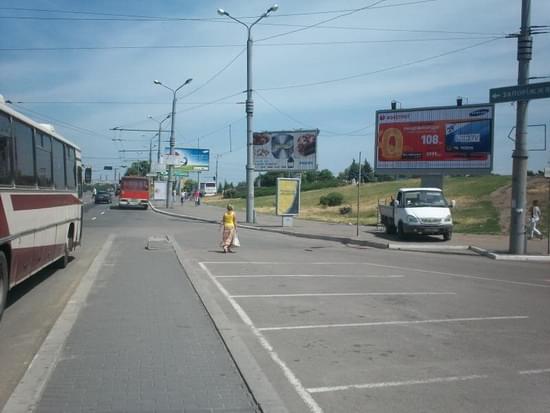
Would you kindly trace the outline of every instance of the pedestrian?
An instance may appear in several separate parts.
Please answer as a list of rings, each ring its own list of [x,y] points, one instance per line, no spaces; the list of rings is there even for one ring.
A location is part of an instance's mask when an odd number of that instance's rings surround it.
[[[97,190],[96,187],[93,187],[92,192],[92,199],[95,200],[97,194]]]
[[[529,231],[528,236],[529,239],[532,239],[535,233],[540,240],[544,237],[541,232],[537,227],[537,226],[541,219],[541,212],[540,208],[538,204],[538,200],[534,200],[530,209]]]
[[[185,200],[186,194],[186,192],[184,191],[182,191],[180,197],[180,202],[183,207],[183,205]]]
[[[227,204],[227,209],[222,218],[221,224],[222,234],[222,245],[224,253],[231,252],[231,247],[233,243],[236,234],[237,224],[236,215],[233,207],[231,204]]]
[[[200,204],[200,193],[198,189],[196,191],[195,189],[194,196],[195,206],[201,205]]]

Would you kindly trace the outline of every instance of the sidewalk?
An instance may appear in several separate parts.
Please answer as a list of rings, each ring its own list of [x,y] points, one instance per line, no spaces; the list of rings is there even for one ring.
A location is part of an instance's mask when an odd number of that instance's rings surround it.
[[[253,413],[260,411],[202,302],[184,273],[171,244],[157,246],[157,250],[143,250],[148,237],[119,237],[109,238],[37,354],[27,372],[5,407],[4,413],[19,413],[31,411],[39,413],[112,412],[202,413],[225,412]]]
[[[293,227],[282,227],[282,217],[264,214],[256,214],[256,224],[245,224],[244,212],[238,210],[237,215],[241,227],[272,232],[283,233],[300,237],[329,240],[351,244],[390,249],[472,254],[479,254],[495,259],[531,260],[544,261],[550,260],[547,250],[547,240],[529,240],[527,247],[527,254],[523,256],[508,255],[509,237],[501,235],[483,235],[454,233],[451,241],[443,241],[440,236],[418,237],[413,237],[405,241],[398,240],[396,236],[385,234],[383,227],[367,226],[359,226],[359,237],[356,225],[350,225],[336,224],[298,219],[294,219]],[[192,201],[186,201],[182,207],[178,202],[174,204],[173,208],[166,209],[163,204],[153,204],[155,210],[165,213],[178,215],[193,219],[199,219],[211,222],[219,222],[224,212],[224,208],[206,205],[195,206]]]

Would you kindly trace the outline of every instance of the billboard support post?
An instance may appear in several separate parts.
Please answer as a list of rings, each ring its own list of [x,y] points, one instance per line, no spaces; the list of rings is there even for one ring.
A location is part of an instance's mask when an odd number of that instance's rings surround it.
[[[527,147],[527,118],[528,100],[520,100],[517,102],[516,123],[516,133],[515,148],[512,156],[513,160],[512,193],[509,250],[510,254],[525,254],[525,245],[526,199],[527,177],[528,154]],[[528,84],[529,70],[529,66],[532,55],[532,37],[530,31],[530,0],[522,0],[521,23],[521,29],[518,39],[518,49],[517,53],[518,67],[518,84],[519,86]]]

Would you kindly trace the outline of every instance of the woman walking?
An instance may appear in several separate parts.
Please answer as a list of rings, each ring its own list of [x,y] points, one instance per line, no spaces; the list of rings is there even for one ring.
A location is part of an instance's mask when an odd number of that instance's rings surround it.
[[[236,216],[233,206],[230,204],[227,205],[227,210],[223,215],[221,224],[222,226],[222,244],[224,253],[231,252],[231,248],[236,232],[237,225]]]

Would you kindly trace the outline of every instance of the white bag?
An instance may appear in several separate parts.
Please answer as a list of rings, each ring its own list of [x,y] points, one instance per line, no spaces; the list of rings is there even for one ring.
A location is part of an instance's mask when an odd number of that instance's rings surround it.
[[[241,246],[240,241],[236,232],[235,234],[231,245],[234,247],[239,247]]]

